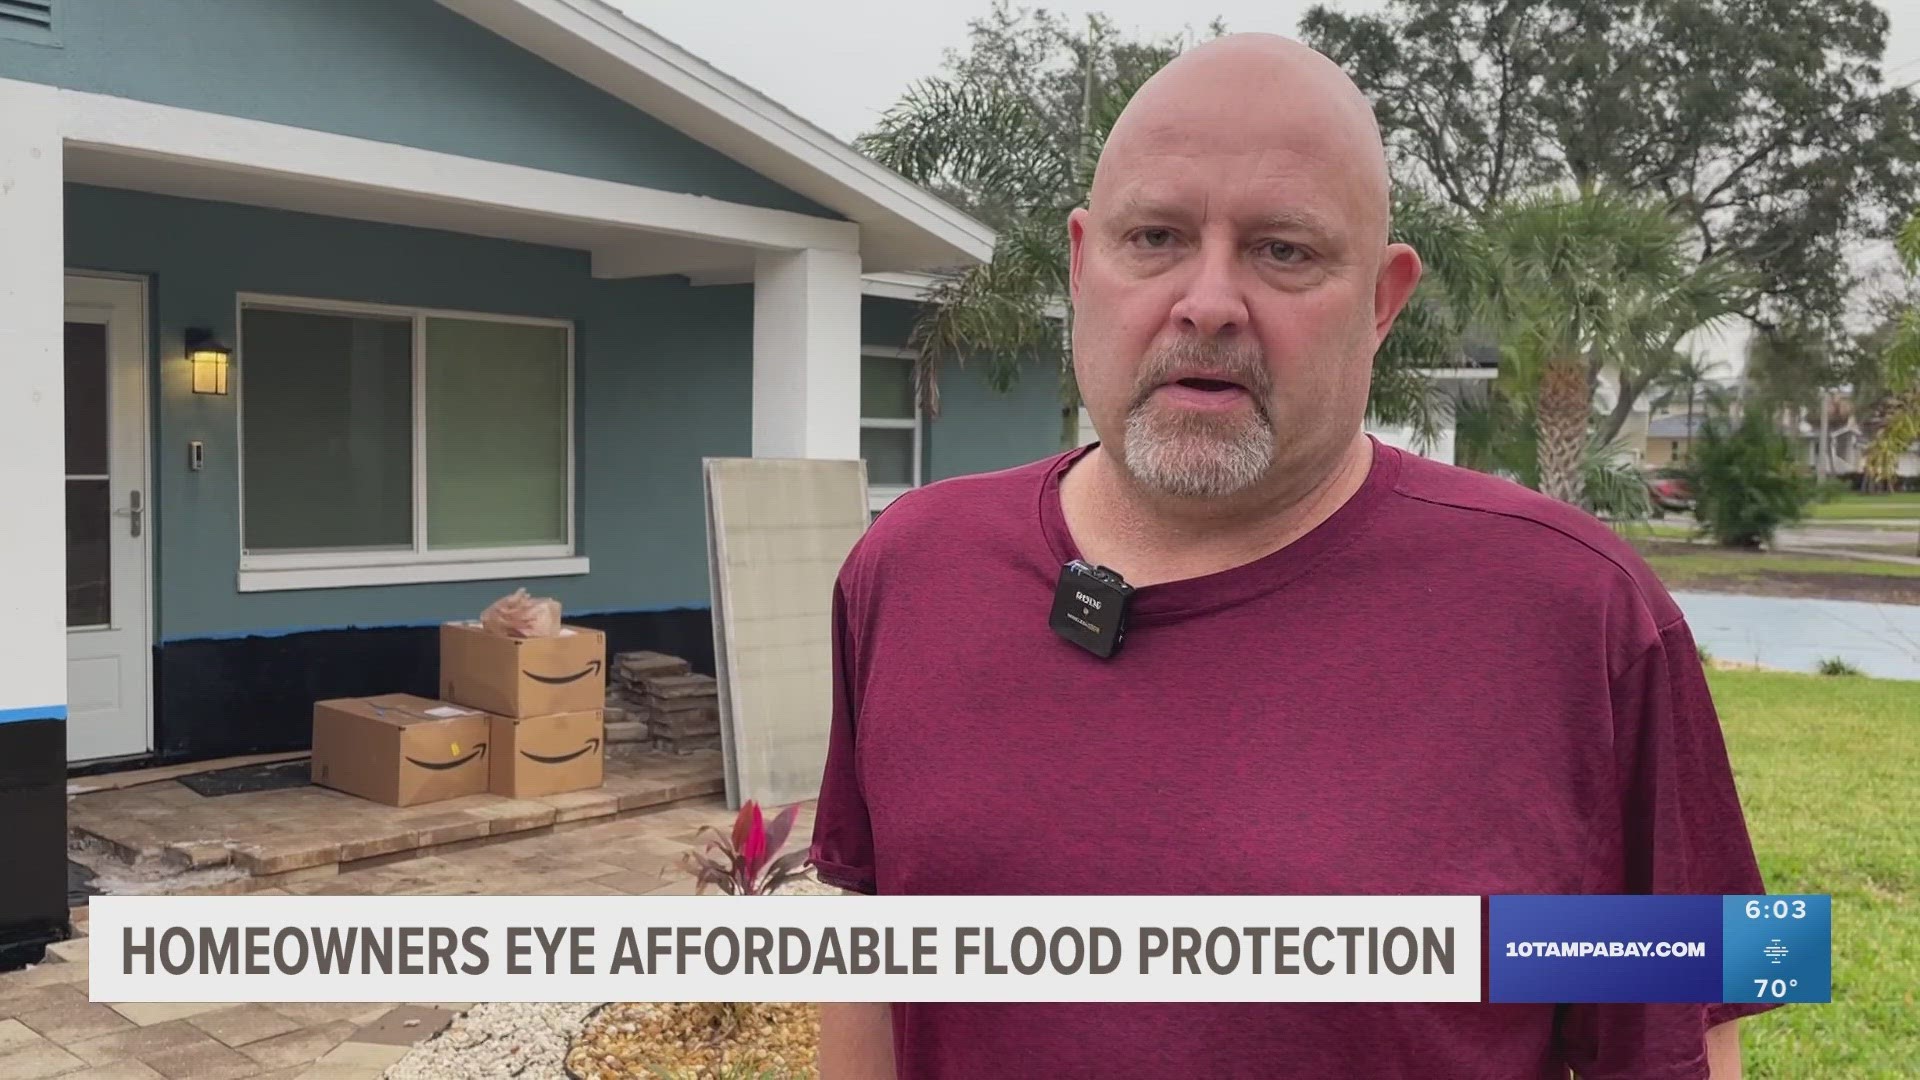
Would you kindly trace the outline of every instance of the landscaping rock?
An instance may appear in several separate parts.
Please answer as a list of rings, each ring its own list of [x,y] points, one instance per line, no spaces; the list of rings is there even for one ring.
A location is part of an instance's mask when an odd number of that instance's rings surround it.
[[[792,1080],[816,1077],[819,1030],[818,1006],[810,1003],[612,1003],[593,1015],[566,1056],[569,1072],[583,1080],[624,1080],[665,1075],[765,1077]]]
[[[385,1071],[385,1080],[443,1080],[451,1076],[470,1080],[569,1080],[563,1066],[569,1049],[596,1003],[481,1003],[449,1025],[439,1036],[419,1045]]]

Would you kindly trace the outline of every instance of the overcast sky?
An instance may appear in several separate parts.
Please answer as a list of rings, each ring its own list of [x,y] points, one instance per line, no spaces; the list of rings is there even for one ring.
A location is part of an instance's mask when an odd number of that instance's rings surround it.
[[[990,14],[991,0],[825,0],[611,0],[641,22],[842,139],[850,140],[868,127],[914,80],[937,73],[944,49],[964,46],[969,21]],[[1143,36],[1175,33],[1186,27],[1201,33],[1215,15],[1224,19],[1228,29],[1297,34],[1298,17],[1312,5],[1300,0],[1214,0],[1197,3],[1169,3],[1165,0],[1060,0],[1032,5],[1079,18],[1094,10],[1108,15],[1124,30]],[[1885,69],[1897,82],[1920,77],[1920,3],[1880,0],[1892,19]],[[1377,10],[1385,6],[1375,0],[1335,0],[1333,7],[1347,11]]]
[[[841,139],[850,141],[867,128],[916,80],[939,73],[944,49],[965,47],[968,23],[991,13],[991,0],[838,0],[610,0],[640,22]],[[1214,0],[1202,3],[1169,3],[1165,0],[1062,0],[1028,4],[1016,0],[1016,6],[1036,6],[1079,18],[1094,10],[1111,17],[1122,30],[1142,37],[1203,30],[1218,15],[1231,31],[1266,31],[1296,36],[1298,19],[1312,4],[1306,0]],[[1883,70],[1892,83],[1920,80],[1920,4],[1909,0],[1880,0],[1891,19]],[[1701,344],[1716,356],[1737,364],[1737,340]],[[1333,0],[1334,7],[1347,11],[1378,10],[1385,5],[1377,0]]]

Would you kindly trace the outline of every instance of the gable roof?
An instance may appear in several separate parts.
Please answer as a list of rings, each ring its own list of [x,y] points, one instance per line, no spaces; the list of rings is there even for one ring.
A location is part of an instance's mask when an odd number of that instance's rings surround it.
[[[863,268],[868,272],[927,271],[990,259],[995,235],[990,227],[864,155],[760,93],[730,77],[601,0],[437,0],[440,4],[572,74],[860,225]]]

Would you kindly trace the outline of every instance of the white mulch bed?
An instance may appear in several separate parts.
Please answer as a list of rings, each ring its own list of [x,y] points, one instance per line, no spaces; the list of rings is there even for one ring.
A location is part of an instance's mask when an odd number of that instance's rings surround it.
[[[567,1080],[563,1065],[567,1051],[595,1003],[482,1003],[458,1018],[436,1037],[414,1048],[407,1056],[388,1068],[384,1076],[390,1080]]]
[[[460,1017],[436,1037],[418,1046],[384,1073],[386,1080],[566,1080],[566,1055],[598,1003],[481,1003]],[[840,891],[809,877],[792,883],[781,892],[808,895],[831,895]]]

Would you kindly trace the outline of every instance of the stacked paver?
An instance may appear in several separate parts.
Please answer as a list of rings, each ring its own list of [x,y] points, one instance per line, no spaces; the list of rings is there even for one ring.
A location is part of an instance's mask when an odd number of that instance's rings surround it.
[[[693,673],[687,660],[658,652],[640,651],[615,655],[606,703],[609,742],[647,742],[657,749],[677,753],[721,747],[717,682],[710,676]]]

